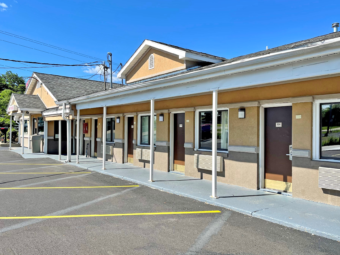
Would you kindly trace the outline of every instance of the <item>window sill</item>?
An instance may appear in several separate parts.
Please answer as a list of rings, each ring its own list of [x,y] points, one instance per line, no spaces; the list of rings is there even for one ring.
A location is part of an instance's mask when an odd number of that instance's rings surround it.
[[[328,162],[336,163],[340,163],[340,158],[339,160],[327,159],[313,159],[313,161]]]
[[[137,145],[137,146],[146,147],[150,147],[150,145],[138,144]],[[156,147],[156,145],[153,146]]]
[[[195,147],[194,151],[201,151],[208,152],[212,152],[212,150],[202,149],[196,149]],[[221,151],[217,150],[217,153],[223,153],[227,154],[230,152],[226,151]]]

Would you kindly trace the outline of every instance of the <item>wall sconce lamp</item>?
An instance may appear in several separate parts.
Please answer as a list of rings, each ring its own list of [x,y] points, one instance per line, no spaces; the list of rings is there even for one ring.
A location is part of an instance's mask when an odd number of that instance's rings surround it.
[[[159,121],[162,122],[164,121],[164,114],[162,112],[159,116]]]
[[[116,120],[117,123],[120,123],[120,117],[117,117]]]
[[[245,108],[239,108],[238,113],[238,118],[241,119],[245,119]]]

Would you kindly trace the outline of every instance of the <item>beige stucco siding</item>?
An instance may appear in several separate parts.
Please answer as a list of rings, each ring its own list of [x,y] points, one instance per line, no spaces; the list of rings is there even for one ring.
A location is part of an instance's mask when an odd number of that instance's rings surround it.
[[[306,102],[304,103],[299,103],[293,104],[292,109],[292,144],[294,149],[299,149],[312,150],[312,118],[313,106],[312,102]],[[297,116],[301,116],[301,119],[297,118]]]
[[[39,95],[39,96],[47,108],[57,107],[54,100],[47,90],[46,90],[44,86],[40,86],[40,88],[35,88],[34,92],[33,90],[33,95]]]
[[[157,114],[157,122],[156,141],[164,141],[168,142],[169,140],[169,113],[163,113],[164,115],[164,121],[160,122],[159,119],[159,114]]]
[[[48,128],[48,132],[47,132],[49,137],[54,137],[54,121],[48,121],[48,126],[47,124]]]
[[[176,71],[176,70],[185,69],[185,61],[179,59],[177,55],[173,55],[153,48],[151,48],[131,70],[127,75],[126,78],[127,83],[142,79],[148,78],[154,76],[169,72]],[[154,56],[154,68],[149,70],[149,58],[152,53]]]
[[[229,109],[229,145],[244,146],[253,146],[257,147],[259,143],[259,107],[245,107],[246,114],[246,118],[242,119],[238,119],[238,108],[233,108]]]

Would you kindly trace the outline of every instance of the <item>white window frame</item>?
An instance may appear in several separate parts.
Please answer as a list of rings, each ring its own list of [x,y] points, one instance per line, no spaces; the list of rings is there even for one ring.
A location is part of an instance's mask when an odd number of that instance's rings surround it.
[[[313,153],[313,160],[320,161],[336,162],[340,162],[340,160],[330,159],[321,159],[320,150],[320,105],[326,103],[340,103],[340,99],[334,99],[336,98],[332,99],[316,99],[313,104],[313,147],[312,145]]]
[[[137,144],[138,146],[142,146],[149,147],[150,145],[141,144],[141,134],[140,136],[141,130],[141,117],[144,116],[149,116],[152,114],[138,114],[138,122],[137,137]],[[157,114],[156,113],[153,115],[157,117]],[[156,133],[157,131],[157,125],[156,127]],[[154,144],[156,144],[156,141],[154,141]]]
[[[205,111],[212,111],[212,108],[206,108],[202,109],[197,109],[195,112],[195,151],[206,151],[210,152],[213,150],[204,149],[200,149],[199,146],[199,113]],[[229,120],[230,120],[229,116],[230,112],[229,108],[217,108],[217,111],[223,111],[227,110],[228,112],[228,150],[218,150],[216,151],[220,153],[224,153],[228,154],[229,152],[229,146],[230,128],[230,124]]]
[[[152,69],[154,69],[155,63],[154,53],[153,55],[152,53],[149,57],[148,62],[149,70]],[[152,57],[152,64],[151,66],[151,61],[150,60]]]

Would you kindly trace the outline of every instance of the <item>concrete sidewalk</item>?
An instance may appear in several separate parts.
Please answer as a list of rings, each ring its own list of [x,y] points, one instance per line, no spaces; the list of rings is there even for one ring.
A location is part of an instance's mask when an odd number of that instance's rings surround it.
[[[106,162],[106,170],[102,171],[102,161],[92,158],[80,157],[80,164],[75,164],[75,156],[72,156],[72,160],[71,165],[109,175],[160,190],[179,195],[222,207],[248,215],[296,229],[338,241],[340,241],[340,207],[323,204],[271,193],[262,191],[252,190],[236,186],[218,183],[218,199],[214,199],[210,198],[211,192],[211,182],[209,181],[192,178],[179,174],[154,171],[154,182],[149,182],[149,170],[147,169],[136,167],[130,164],[121,164]],[[47,157],[58,160],[58,155],[34,154],[30,153],[28,149],[25,150],[24,158],[45,158]],[[21,154],[21,148],[13,148],[12,151]],[[67,160],[64,155],[61,160]]]

